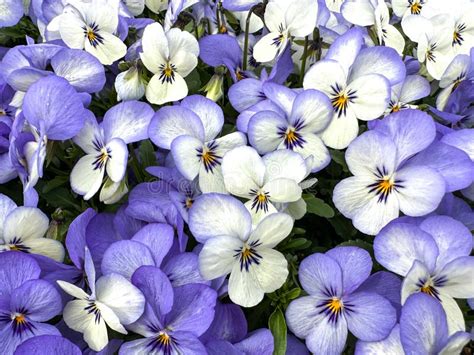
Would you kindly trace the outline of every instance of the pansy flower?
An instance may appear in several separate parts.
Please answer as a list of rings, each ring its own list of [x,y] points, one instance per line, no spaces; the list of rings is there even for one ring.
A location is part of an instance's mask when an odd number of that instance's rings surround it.
[[[135,322],[127,326],[132,331],[145,337],[125,343],[120,347],[119,355],[132,355],[141,353],[160,354],[206,354],[205,348],[198,337],[206,331],[213,319],[217,293],[207,285],[191,284],[173,288],[165,274],[157,268],[152,266],[142,266],[133,274],[132,282],[144,295],[146,300],[145,313]]]
[[[404,277],[401,293],[402,304],[413,293],[421,292],[429,295],[440,302],[446,312],[450,333],[465,329],[464,319],[461,311],[454,298],[474,298],[474,280],[472,276],[474,272],[474,257],[469,256],[472,249],[472,236],[468,229],[460,222],[446,216],[432,216],[423,220],[419,226],[408,223],[395,221],[386,226],[377,236],[374,241],[374,250],[377,261],[389,270]]]
[[[37,335],[36,337],[30,338],[19,345],[15,351],[15,355],[45,354],[52,355],[62,355],[66,354],[71,355],[81,355],[82,353],[79,347],[73,343],[69,340],[59,335]]]
[[[400,324],[395,326],[390,334],[386,339],[376,342],[357,341],[355,355],[372,354],[439,354],[460,354],[465,345],[468,343],[471,337],[469,333],[461,331],[451,333],[448,329],[446,315],[439,302],[424,294],[418,293],[410,296],[402,309],[402,313],[400,319]]]
[[[153,75],[148,84],[146,90],[146,97],[149,102],[155,104],[161,104],[182,99],[188,94],[188,88],[184,79],[196,66],[198,61],[199,47],[197,40],[189,33],[176,28],[164,32],[163,27],[158,23],[154,23],[147,26],[144,31],[142,39],[142,53],[140,53],[140,58],[147,69],[153,73]]]
[[[48,218],[42,211],[37,208],[31,207],[18,207],[11,199],[0,193],[0,251],[6,251],[11,250],[20,252],[38,254],[46,256],[58,261],[63,261],[65,252],[63,246],[60,241],[47,238],[43,238],[49,227],[49,222]]]
[[[379,46],[362,49],[363,39],[362,33],[357,27],[348,31],[334,42],[330,48],[324,60],[315,63],[306,73],[303,84],[305,89],[317,89],[328,95],[331,100],[333,111],[333,116],[329,125],[322,134],[322,138],[326,145],[332,148],[339,149],[346,148],[352,140],[356,138],[359,132],[358,119],[368,121],[375,119],[382,115],[387,107],[390,99],[390,88],[404,79],[406,71],[402,61],[396,51],[391,48]]]
[[[272,101],[273,105],[253,115],[248,124],[248,135],[250,144],[262,155],[278,149],[286,149],[294,151],[300,154],[305,158],[313,156],[312,172],[316,172],[327,166],[330,161],[330,155],[320,136],[330,121],[332,114],[332,108],[331,103],[327,96],[318,90],[305,90],[297,94],[296,92],[284,86],[272,83],[264,83],[263,90],[266,96]]]
[[[306,177],[306,166],[305,161],[298,153],[288,150],[279,150],[269,153],[262,158],[253,148],[245,146],[236,148],[227,153],[223,159],[222,168],[225,186],[229,193],[246,199],[245,205],[252,215],[253,224],[258,224],[266,215],[277,212],[274,203],[285,203],[294,202],[301,198],[301,188],[298,184]]]
[[[354,247],[335,247],[324,254],[318,253],[306,257],[301,263],[299,269],[299,279],[303,288],[309,294],[291,302],[286,311],[286,318],[289,329],[297,336],[306,340],[306,345],[311,352],[325,354],[338,354],[343,351],[349,330],[356,338],[366,341],[378,341],[387,337],[395,324],[396,320],[396,312],[387,299],[372,291],[358,290],[359,286],[369,277],[372,267],[372,261],[368,252],[360,248]]]
[[[193,95],[184,99],[179,106],[163,107],[158,111],[151,122],[149,129],[150,139],[161,148],[170,149],[177,169],[188,180],[198,179],[201,192],[226,192],[222,175],[221,165],[224,154],[230,149],[247,144],[245,134],[236,132],[217,138],[222,129],[224,122],[222,110],[216,103],[204,97],[197,95]]]
[[[413,75],[407,75],[404,81],[392,86],[391,91],[391,98],[385,113],[387,114],[409,108],[417,108],[417,106],[412,104],[413,102],[421,99],[429,95],[431,91],[430,82],[420,75],[415,74]],[[376,122],[375,120],[370,122]]]
[[[388,8],[385,0],[375,0],[371,1],[361,0],[354,0],[350,1],[347,1],[342,4],[341,11],[342,16],[349,22],[362,27],[375,25],[375,28],[378,39],[378,44],[394,48],[402,56],[405,45],[405,41],[403,36],[396,28],[396,27],[390,24],[390,17]]]
[[[375,235],[389,222],[398,217],[400,211],[409,216],[423,216],[435,210],[443,197],[446,190],[444,178],[434,169],[423,165],[422,161],[415,164],[410,164],[409,158],[428,147],[434,139],[436,133],[434,123],[431,117],[421,111],[411,110],[405,110],[391,114],[378,123],[375,130],[366,132],[351,143],[345,155],[349,169],[355,176],[340,181],[334,189],[333,200],[338,210],[345,216],[351,219],[356,228],[366,234]]]
[[[134,322],[144,313],[145,299],[141,291],[122,276],[117,274],[110,274],[100,277],[96,282],[96,274],[93,262],[89,252],[86,248],[85,259],[85,267],[90,295],[82,289],[70,283],[60,280],[56,282],[64,291],[75,298],[67,303],[63,311],[63,319],[71,329],[84,334],[84,339],[92,350],[100,351],[108,344],[107,326],[120,333],[127,334],[126,330],[123,326]]]
[[[148,104],[136,101],[126,101],[115,106],[107,111],[102,122],[98,124],[94,116],[90,114],[83,128],[74,138],[74,142],[83,149],[86,155],[79,160],[72,170],[70,180],[73,191],[84,196],[85,201],[89,199],[101,188],[105,172],[111,181],[105,184],[102,190],[113,189],[111,196],[119,189],[126,172],[128,157],[128,151],[127,144],[143,140],[148,138],[147,129],[154,112]],[[107,202],[109,194],[101,193],[101,200]],[[128,191],[123,190],[119,198]]]
[[[271,61],[280,55],[285,49],[291,36],[303,37],[310,34],[314,29],[316,22],[318,10],[318,2],[315,0],[293,0],[283,1],[271,0],[266,6],[264,15],[265,24],[270,33],[265,35],[255,44],[253,53],[255,59],[259,62],[267,62]]]
[[[121,58],[126,54],[127,47],[120,38],[115,35],[119,23],[118,6],[112,6],[112,2],[108,2],[105,0],[95,0],[88,2],[76,2],[67,4],[59,19],[59,30],[61,38],[69,48],[84,49],[97,58],[103,65],[109,65]]]
[[[213,193],[203,195],[196,201],[190,211],[189,218],[189,227],[195,238],[204,245],[199,255],[199,268],[202,275],[205,279],[212,280],[230,274],[228,289],[230,299],[235,303],[245,307],[251,307],[257,305],[263,298],[265,293],[273,292],[282,286],[288,275],[287,262],[283,254],[273,249],[276,245],[290,234],[293,224],[291,217],[282,213],[276,213],[268,215],[252,231],[252,222],[251,215],[242,203],[231,196]]]
[[[0,254],[0,341],[2,345],[2,353],[6,355],[13,355],[17,346],[26,340],[41,335],[60,335],[59,331],[52,325],[45,323],[60,313],[62,304],[59,293],[49,282],[39,279],[41,269],[32,257],[21,253],[11,251]]]

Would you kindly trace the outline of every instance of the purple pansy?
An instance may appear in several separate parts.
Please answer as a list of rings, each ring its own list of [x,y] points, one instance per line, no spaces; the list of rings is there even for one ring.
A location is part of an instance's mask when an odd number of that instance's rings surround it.
[[[368,341],[376,341],[381,340],[388,336],[396,321],[396,312],[388,300],[374,292],[357,289],[369,277],[372,267],[372,261],[368,251],[355,247],[337,247],[324,254],[317,253],[309,256],[301,262],[299,270],[299,278],[303,288],[309,294],[290,303],[286,312],[287,323],[290,330],[297,336],[306,340],[306,344],[309,350],[316,353],[333,354],[341,353],[345,347],[348,331],[361,340]]]

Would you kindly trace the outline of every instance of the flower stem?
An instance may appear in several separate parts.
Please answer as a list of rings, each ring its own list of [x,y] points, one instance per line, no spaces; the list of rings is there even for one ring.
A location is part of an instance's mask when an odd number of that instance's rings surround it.
[[[305,73],[307,57],[308,53],[309,36],[306,36],[305,38],[303,55],[302,56],[302,61],[300,71],[300,75],[299,86],[302,86]]]

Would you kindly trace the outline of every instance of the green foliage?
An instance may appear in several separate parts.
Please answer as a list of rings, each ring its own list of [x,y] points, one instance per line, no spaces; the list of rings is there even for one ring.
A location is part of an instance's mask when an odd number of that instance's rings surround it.
[[[268,322],[268,327],[272,333],[274,338],[274,350],[273,355],[285,355],[286,351],[287,343],[287,328],[285,318],[283,313],[281,309],[277,308],[270,316]]]

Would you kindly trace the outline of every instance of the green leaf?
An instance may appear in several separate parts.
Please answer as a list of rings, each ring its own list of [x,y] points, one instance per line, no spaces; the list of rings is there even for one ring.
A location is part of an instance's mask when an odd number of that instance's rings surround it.
[[[273,355],[286,355],[287,339],[287,328],[285,318],[283,313],[280,308],[278,308],[270,315],[268,323],[269,328],[273,335],[274,339],[274,350]]]
[[[200,76],[197,70],[195,69],[185,78],[190,94],[193,93],[197,93],[200,89],[202,86]]]
[[[349,240],[338,245],[341,246],[355,246],[366,250],[370,253],[372,254],[373,252],[373,245],[360,239],[355,239],[357,240]]]
[[[143,167],[144,168],[157,165],[155,153],[153,145],[150,140],[146,140],[141,142],[139,149],[139,155],[141,163]]]
[[[344,172],[348,172],[349,171],[345,158],[344,152],[335,150],[331,150],[330,153],[330,154],[332,158],[337,164],[341,166]]]
[[[326,218],[330,218],[334,217],[335,214],[333,209],[321,199],[315,197],[315,196],[308,194],[306,194],[302,196],[307,205],[307,212],[310,213]]]
[[[41,190],[43,194],[46,194],[51,191],[61,186],[66,184],[69,180],[69,176],[55,176],[53,179],[45,183]]]
[[[77,204],[74,197],[68,189],[64,187],[60,187],[52,190],[49,192],[42,195],[42,196],[47,203],[49,205],[56,208],[63,208],[61,209],[69,208],[73,208],[81,212],[82,212],[81,206]]]

